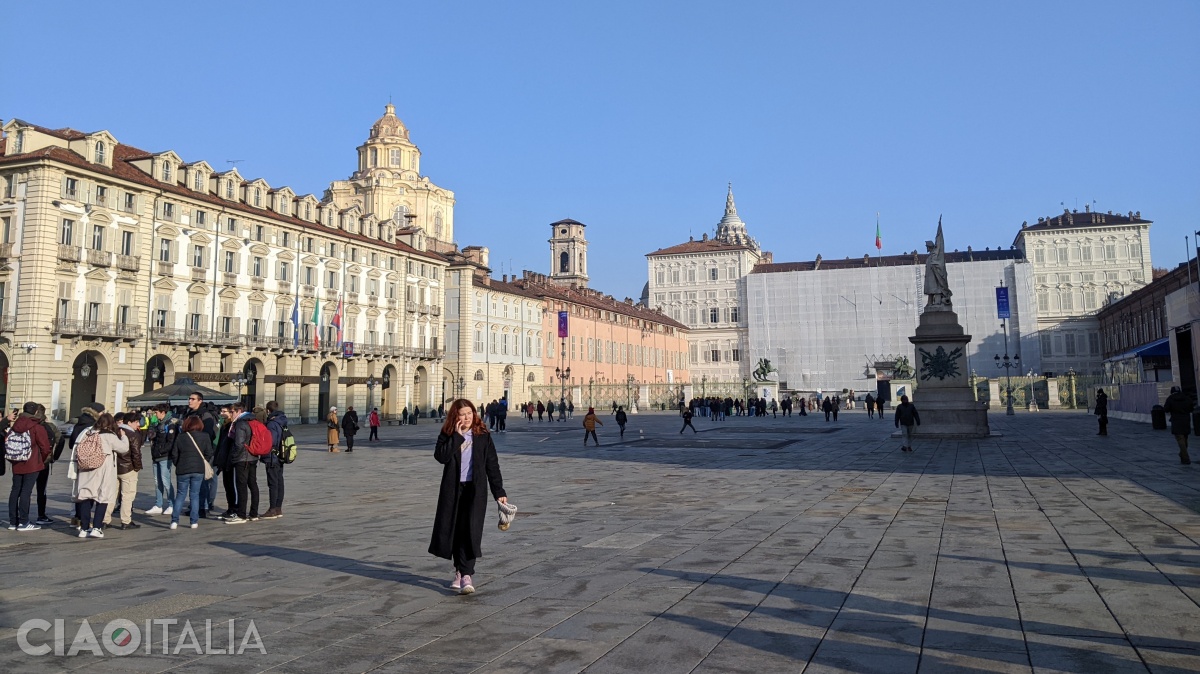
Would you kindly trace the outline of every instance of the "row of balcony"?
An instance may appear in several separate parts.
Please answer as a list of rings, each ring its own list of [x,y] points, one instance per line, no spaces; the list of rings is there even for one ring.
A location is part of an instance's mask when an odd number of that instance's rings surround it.
[[[405,301],[406,311],[410,313],[416,313],[437,315],[441,315],[441,307],[436,305],[422,304],[409,300]]]
[[[121,270],[135,272],[140,271],[140,256],[117,254],[108,251],[92,249],[86,249],[86,259],[88,264],[94,267],[110,267],[114,265],[114,257],[116,267]],[[59,244],[57,259],[65,261],[79,263],[84,260],[84,248],[77,246]],[[1,244],[7,248],[7,253],[0,249],[0,257],[8,258],[11,254],[12,244]]]
[[[120,323],[101,321],[56,318],[52,323],[51,331],[53,335],[98,337],[120,339],[139,339],[145,334],[141,326],[125,323]]]
[[[335,341],[319,341],[311,337],[296,339],[285,337],[258,335],[248,335],[200,330],[169,328],[155,326],[150,329],[150,338],[158,342],[193,345],[221,346],[286,351],[284,350],[340,354],[343,350],[343,343]],[[365,344],[355,343],[353,351],[355,356],[391,358],[441,359],[444,354],[444,349]]]

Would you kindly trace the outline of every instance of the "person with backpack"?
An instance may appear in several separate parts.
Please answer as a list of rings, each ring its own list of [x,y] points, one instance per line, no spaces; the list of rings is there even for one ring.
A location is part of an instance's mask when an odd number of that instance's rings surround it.
[[[132,511],[137,490],[138,472],[143,468],[141,447],[143,443],[142,435],[138,428],[140,421],[139,415],[134,412],[114,414],[114,419],[129,442],[129,450],[127,454],[118,456],[117,475],[119,486],[118,499],[120,506],[119,516],[121,521],[120,530],[138,528],[142,526],[132,520]],[[106,514],[105,527],[109,526],[112,516],[111,510]]]
[[[72,495],[79,507],[80,530],[78,538],[104,538],[103,523],[106,512],[116,498],[116,485],[117,457],[130,451],[128,440],[122,433],[111,414],[102,412],[91,427],[81,433],[73,449],[68,477],[73,480]]]
[[[336,407],[331,407],[326,418],[327,428],[327,443],[329,447],[328,452],[333,453],[341,452],[338,447],[339,441],[339,423]]]
[[[204,425],[199,416],[193,415],[184,419],[169,451],[168,459],[174,467],[177,481],[177,485],[170,523],[170,529],[177,529],[185,500],[190,495],[190,528],[198,528],[198,521],[206,516],[206,504],[202,502],[201,486],[204,481],[206,468],[210,470],[214,452],[210,436],[204,432]]]
[[[349,453],[353,451],[354,441],[355,436],[359,429],[359,419],[357,413],[352,406],[348,406],[347,411],[342,417],[340,426],[345,437],[347,446],[346,452]]]
[[[370,431],[368,441],[379,441],[378,432],[380,425],[380,416],[377,407],[374,407],[368,415],[368,420]]]
[[[615,413],[615,419],[620,431],[620,437],[622,440],[628,418],[623,406],[618,406]]]
[[[148,515],[156,515],[160,514],[171,515],[175,496],[175,484],[172,479],[169,452],[175,441],[179,427],[176,419],[172,417],[169,407],[165,404],[159,404],[154,409],[153,414],[158,420],[151,441],[151,454],[155,485],[155,505],[144,512]]]
[[[6,461],[12,463],[12,486],[9,498],[9,530],[24,531],[35,531],[42,528],[30,520],[30,500],[39,476],[51,457],[51,445],[43,425],[35,418],[38,405],[33,402],[26,402],[21,413],[9,429],[4,441],[4,452]]]
[[[905,395],[901,397],[901,404],[896,407],[894,418],[896,427],[902,430],[904,444],[903,444],[900,451],[912,452],[912,440],[914,433],[915,427],[920,425],[920,417],[915,405],[909,402],[909,398]]]
[[[93,426],[106,407],[100,402],[92,402],[81,409],[66,445],[73,451],[80,436],[87,430]],[[76,511],[72,521],[72,526],[79,527],[81,523],[82,511],[82,504],[76,501]],[[71,477],[71,468],[68,468],[68,477]]]
[[[65,437],[57,426],[46,419],[44,405],[38,404],[38,410],[35,417],[46,431],[48,438],[53,449],[49,460],[44,467],[38,474],[36,488],[36,497],[38,516],[34,523],[42,526],[47,526],[55,523],[48,517],[47,504],[47,488],[52,465],[60,456],[65,445]]]
[[[275,519],[283,517],[282,504],[284,497],[284,466],[288,451],[295,452],[295,442],[288,427],[289,421],[285,413],[280,409],[277,401],[272,400],[266,404],[267,416],[266,426],[272,437],[274,451],[261,459],[265,469],[269,498],[269,508],[260,518],[265,519]],[[284,443],[290,439],[290,450]],[[377,418],[377,412],[372,412]]]
[[[259,519],[259,506],[260,494],[257,481],[257,473],[258,457],[251,453],[251,443],[256,440],[253,424],[262,424],[254,418],[252,413],[245,410],[241,402],[232,405],[233,419],[230,430],[229,460],[235,475],[237,494],[237,513],[225,520],[225,524],[239,524]],[[267,433],[266,441],[269,445],[270,439],[269,432],[263,427],[262,432]]]

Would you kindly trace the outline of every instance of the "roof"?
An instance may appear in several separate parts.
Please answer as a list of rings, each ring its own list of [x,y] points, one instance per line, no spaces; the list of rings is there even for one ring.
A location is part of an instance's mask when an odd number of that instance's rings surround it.
[[[647,254],[646,257],[668,255],[710,252],[719,252],[743,250],[753,250],[749,245],[725,243],[714,239],[704,239],[700,240],[693,240],[680,244],[657,250]]]
[[[266,209],[253,207],[243,202],[226,200],[206,190],[201,192],[194,191],[179,183],[170,184],[162,182],[129,163],[134,160],[143,159],[154,154],[129,145],[117,144],[113,151],[113,165],[112,169],[100,164],[93,164],[74,151],[55,146],[44,147],[34,151],[10,156],[0,156],[0,166],[32,160],[52,160],[91,172],[142,185],[151,190],[160,190],[194,200],[210,203],[216,207],[250,214],[332,236],[394,248],[398,251],[437,260],[446,260],[444,256],[431,251],[420,251],[400,241],[390,243],[377,239],[326,226],[319,222],[305,220]],[[72,129],[51,130],[19,120],[15,120],[45,134],[67,140],[83,138],[88,135]],[[0,143],[0,153],[6,146]]]
[[[1027,232],[1040,232],[1058,229],[1075,229],[1093,227],[1107,227],[1125,225],[1148,225],[1153,223],[1141,217],[1140,211],[1131,211],[1125,215],[1110,212],[1102,213],[1089,210],[1085,208],[1085,212],[1069,211],[1065,210],[1062,214],[1052,217],[1042,218],[1035,224],[1023,223],[1017,235],[1017,239]]]
[[[567,302],[615,313],[687,331],[687,326],[658,311],[650,309],[642,305],[625,302],[591,289],[560,286],[547,281],[538,280],[538,274],[521,278],[513,278],[509,281],[490,279],[490,285],[484,285],[477,277],[473,285],[538,299]]]
[[[818,260],[798,262],[772,263],[758,263],[750,273],[772,273],[844,269],[859,269],[873,267],[886,267],[924,265],[928,257],[928,254],[911,254],[873,257],[866,255],[860,258],[851,258],[839,260]],[[1003,260],[1024,260],[1024,254],[1019,248],[977,251],[971,250],[964,252],[954,251],[945,253],[947,263],[976,262]]]
[[[551,223],[550,222],[550,226],[567,225],[576,225],[586,227],[585,224],[573,219],[567,218]]]

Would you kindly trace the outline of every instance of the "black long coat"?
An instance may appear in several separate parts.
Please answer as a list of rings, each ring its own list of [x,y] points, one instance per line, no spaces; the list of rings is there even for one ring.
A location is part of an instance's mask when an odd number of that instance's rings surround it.
[[[1164,409],[1170,416],[1170,432],[1174,435],[1189,435],[1191,431],[1191,414],[1194,409],[1194,405],[1190,397],[1183,393],[1177,392],[1169,395],[1164,403]]]
[[[435,460],[444,465],[429,552],[438,557],[451,560],[460,492],[459,482],[461,463],[461,448],[464,438],[456,432],[451,435],[439,434],[434,454]],[[473,467],[472,480],[475,487],[474,501],[470,505],[469,517],[472,557],[481,558],[481,544],[488,503],[487,491],[485,487],[489,486],[494,499],[506,496],[495,447],[490,434],[477,432],[473,437],[472,460]]]

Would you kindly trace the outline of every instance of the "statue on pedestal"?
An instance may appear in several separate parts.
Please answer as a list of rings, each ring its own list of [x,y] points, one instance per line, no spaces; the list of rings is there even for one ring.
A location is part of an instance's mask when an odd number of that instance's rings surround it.
[[[924,292],[928,297],[928,301],[924,311],[952,311],[951,292],[948,282],[941,218],[940,217],[935,241],[925,241],[928,254],[924,282]]]

